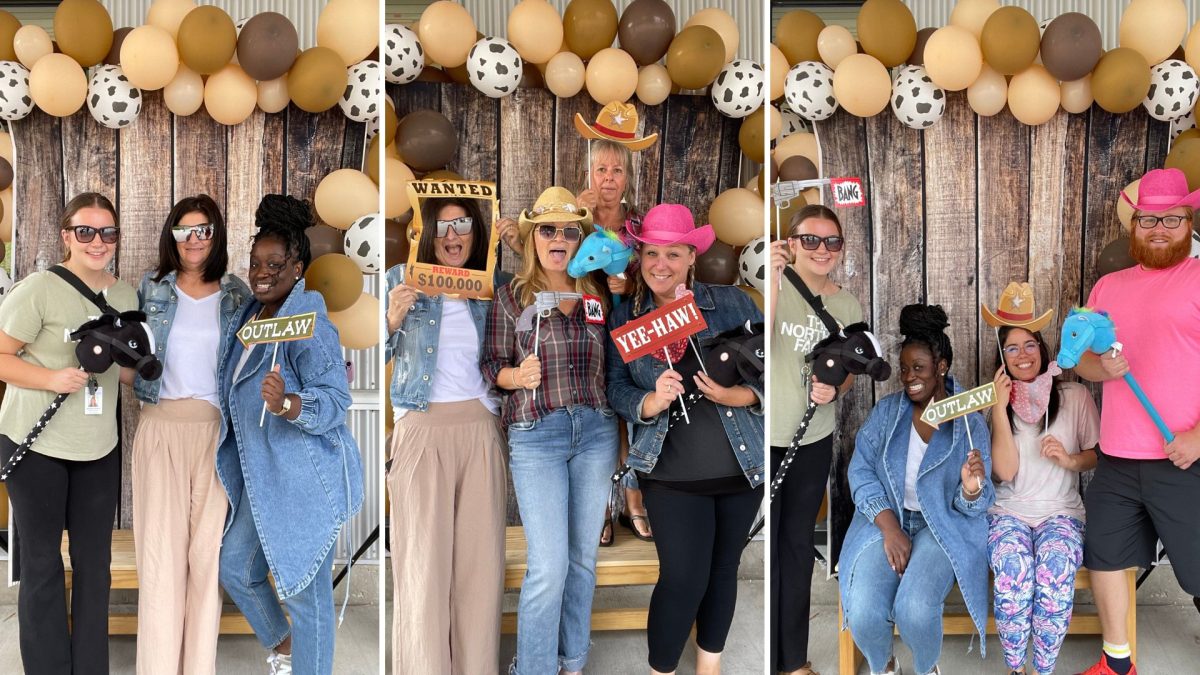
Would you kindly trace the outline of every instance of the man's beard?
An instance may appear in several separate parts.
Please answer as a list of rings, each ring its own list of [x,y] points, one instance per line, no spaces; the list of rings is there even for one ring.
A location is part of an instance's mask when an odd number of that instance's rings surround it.
[[[1192,237],[1186,237],[1164,249],[1153,248],[1135,234],[1130,240],[1130,255],[1138,263],[1148,269],[1164,269],[1172,267],[1180,263],[1190,255],[1192,246]]]

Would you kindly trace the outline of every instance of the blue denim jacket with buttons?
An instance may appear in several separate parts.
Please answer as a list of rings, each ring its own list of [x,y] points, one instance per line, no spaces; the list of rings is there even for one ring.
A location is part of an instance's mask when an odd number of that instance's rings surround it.
[[[161,361],[165,358],[168,338],[178,304],[178,296],[175,288],[176,272],[171,271],[158,281],[154,280],[154,271],[144,274],[137,289],[141,311],[145,312],[154,340],[157,358]],[[220,281],[220,334],[222,334],[241,306],[251,295],[247,285],[235,275],[225,274]],[[147,380],[137,375],[134,384],[134,394],[139,401],[154,404],[159,402],[161,379]],[[218,341],[218,351],[223,343]]]
[[[443,297],[422,294],[417,297],[398,330],[389,335],[385,348],[385,360],[395,359],[389,393],[393,407],[422,411],[427,411],[436,362],[443,303]],[[485,324],[491,300],[468,300],[468,308],[478,336],[481,355]],[[386,278],[388,291],[403,283],[404,265],[395,265],[387,271]]]
[[[643,398],[653,392],[657,378],[666,370],[666,363],[650,356],[644,356],[627,364],[623,362],[611,338],[607,346],[607,375],[606,394],[610,405],[625,419],[633,423],[634,429],[627,462],[630,468],[647,474],[652,471],[660,454],[669,424],[669,415],[661,414],[649,420],[641,418],[640,413]],[[764,482],[763,380],[754,382],[746,383],[758,396],[759,402],[751,407],[729,407],[717,405],[723,427],[744,474],[753,488]],[[739,326],[748,321],[763,322],[762,314],[746,294],[733,286],[713,286],[697,282],[693,287],[695,301],[707,325],[705,329],[693,336],[693,340],[702,341]],[[636,317],[632,313],[633,303],[627,299],[611,311],[609,332],[656,308],[649,294],[642,304],[642,310]]]

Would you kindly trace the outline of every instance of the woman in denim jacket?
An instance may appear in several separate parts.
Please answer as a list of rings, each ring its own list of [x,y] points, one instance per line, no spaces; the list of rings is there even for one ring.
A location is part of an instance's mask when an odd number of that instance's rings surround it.
[[[610,339],[607,358],[609,400],[620,415],[635,425],[627,465],[638,473],[660,563],[660,575],[651,599],[648,623],[649,663],[654,673],[674,673],[692,626],[696,624],[696,673],[719,673],[721,653],[733,618],[738,567],[745,539],[762,500],[764,437],[761,379],[725,387],[710,379],[699,360],[699,349],[684,339],[669,347],[672,365],[669,369],[662,353],[646,355],[626,365]],[[633,298],[615,309],[610,320],[611,331],[690,291],[708,327],[691,338],[694,343],[751,322],[762,322],[762,315],[747,295],[735,288],[693,282],[695,258],[716,240],[710,224],[697,229],[687,207],[665,203],[650,209],[636,238],[641,244]]]
[[[404,266],[388,269],[388,335],[384,358],[394,360],[390,394],[395,418],[387,480],[391,503],[391,538],[393,598],[396,611],[392,626],[392,673],[497,673],[504,569],[506,500],[505,445],[498,421],[499,400],[480,368],[485,322],[492,301],[427,295],[404,284]],[[488,230],[478,199],[429,198],[420,207],[423,225],[417,260],[449,267],[487,268]]]
[[[180,200],[171,210],[160,233],[158,269],[143,276],[137,293],[153,334],[156,354],[164,367],[161,379],[135,378],[134,391],[142,407],[133,446],[133,508],[139,588],[138,605],[137,669],[139,673],[189,672],[214,673],[222,601],[218,581],[219,551],[228,502],[215,470],[216,450],[220,427],[217,370],[223,332],[250,293],[244,282],[227,272],[226,227],[217,204],[206,194]]]
[[[267,195],[254,215],[258,228],[250,254],[249,279],[254,300],[245,304],[224,334],[219,372],[222,418],[216,469],[228,494],[230,513],[221,547],[220,581],[247,619],[262,645],[273,651],[268,660],[274,673],[329,674],[333,669],[335,618],[331,573],[334,546],[342,525],[360,509],[363,499],[363,476],[358,448],[345,422],[351,399],[337,330],[327,317],[324,301],[318,293],[305,291],[302,276],[312,257],[304,230],[315,223],[310,205],[288,196]],[[311,313],[317,314],[312,338],[276,343],[244,348],[235,334],[247,321]],[[282,598],[291,620],[290,626],[278,601]],[[267,582],[268,571],[275,579],[275,589]],[[260,427],[264,401],[268,414]]]
[[[876,675],[900,673],[893,655],[893,626],[913,654],[916,674],[937,673],[942,641],[942,612],[946,596],[956,581],[980,638],[980,657],[985,652],[984,633],[988,605],[987,512],[995,497],[991,476],[990,437],[982,415],[975,413],[932,427],[919,420],[929,403],[962,391],[948,372],[953,358],[951,343],[943,330],[949,325],[942,307],[916,304],[902,308],[899,331],[905,336],[900,357],[900,380],[904,389],[881,399],[857,434],[854,454],[848,469],[848,480],[856,510],[839,557],[839,582],[845,622]]]

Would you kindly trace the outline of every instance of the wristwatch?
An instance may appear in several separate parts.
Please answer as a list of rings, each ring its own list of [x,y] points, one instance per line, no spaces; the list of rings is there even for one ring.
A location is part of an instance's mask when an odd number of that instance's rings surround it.
[[[287,394],[285,394],[281,408],[278,412],[274,411],[270,411],[273,415],[278,416],[282,416],[289,412],[292,406],[291,401]]]

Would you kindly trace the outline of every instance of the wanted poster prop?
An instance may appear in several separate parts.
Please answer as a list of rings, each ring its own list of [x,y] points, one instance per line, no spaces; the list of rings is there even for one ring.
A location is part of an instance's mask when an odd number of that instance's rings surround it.
[[[411,224],[409,255],[405,270],[405,284],[430,295],[443,295],[465,299],[491,299],[494,293],[493,282],[496,260],[495,252],[499,239],[499,229],[493,226],[499,219],[498,197],[494,183],[481,181],[416,181],[409,181],[406,189],[413,208],[413,219]],[[478,244],[473,240],[479,236],[487,240],[485,262],[473,268],[469,260],[462,267],[440,264],[432,252],[439,234],[437,221],[442,209],[463,202],[473,206],[466,217],[471,219],[471,228],[467,234],[455,234],[459,237],[471,239],[470,244]],[[463,217],[459,207],[453,220],[461,222]]]

